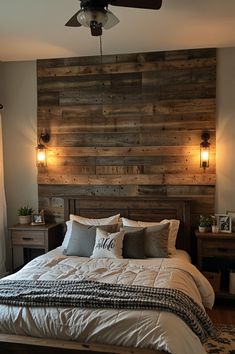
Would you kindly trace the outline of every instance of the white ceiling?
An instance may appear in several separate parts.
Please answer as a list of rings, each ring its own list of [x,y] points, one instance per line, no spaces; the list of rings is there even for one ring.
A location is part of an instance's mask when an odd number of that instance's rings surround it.
[[[235,47],[235,0],[164,0],[161,10],[143,10],[110,6],[109,9],[120,19],[120,23],[112,29],[103,32],[103,54],[140,52],[190,48],[211,47]],[[42,58],[51,58],[94,55],[99,55],[99,38],[91,36],[88,28],[71,28],[63,26],[67,21],[80,7],[80,1],[76,0],[0,0],[0,61],[25,60],[32,60]]]

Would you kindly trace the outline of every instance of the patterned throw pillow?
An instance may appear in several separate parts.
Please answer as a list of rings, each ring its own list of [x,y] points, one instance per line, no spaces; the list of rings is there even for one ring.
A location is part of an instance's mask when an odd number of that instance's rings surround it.
[[[123,240],[125,232],[124,230],[114,233],[110,233],[105,231],[98,227],[96,230],[96,239],[95,244],[91,258],[122,258]]]

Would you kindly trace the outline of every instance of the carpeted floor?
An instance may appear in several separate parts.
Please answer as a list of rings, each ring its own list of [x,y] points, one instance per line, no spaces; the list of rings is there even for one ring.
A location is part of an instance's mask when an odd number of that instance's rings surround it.
[[[208,354],[235,354],[235,326],[219,325],[217,325],[216,328],[217,329],[216,338],[212,339],[209,339],[204,345],[205,348]]]

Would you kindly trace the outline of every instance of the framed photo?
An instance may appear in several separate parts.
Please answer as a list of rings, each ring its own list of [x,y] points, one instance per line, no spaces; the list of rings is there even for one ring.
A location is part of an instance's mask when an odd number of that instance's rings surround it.
[[[231,217],[227,214],[217,214],[216,216],[217,220],[217,224],[219,228],[219,231],[222,232],[231,233],[232,231],[232,226]]]
[[[228,211],[225,213],[231,217],[232,227],[232,231],[235,232],[235,211]]]
[[[32,214],[32,220],[31,225],[43,225],[45,224],[44,211],[39,212],[41,213],[36,213]]]

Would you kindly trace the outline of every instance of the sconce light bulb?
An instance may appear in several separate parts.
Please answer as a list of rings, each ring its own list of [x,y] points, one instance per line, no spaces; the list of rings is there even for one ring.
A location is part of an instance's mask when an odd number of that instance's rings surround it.
[[[210,151],[210,144],[208,140],[210,139],[210,136],[208,132],[206,132],[201,135],[203,141],[200,144],[200,165],[204,170],[209,167]]]
[[[45,158],[45,154],[44,151],[39,151],[38,154],[38,161],[40,162],[44,162]]]
[[[208,162],[209,158],[209,153],[206,149],[205,151],[202,151],[202,162]]]
[[[44,145],[40,144],[36,147],[36,163],[38,167],[45,167],[47,164],[46,153],[46,149]]]

